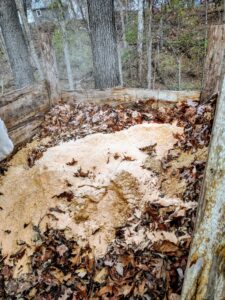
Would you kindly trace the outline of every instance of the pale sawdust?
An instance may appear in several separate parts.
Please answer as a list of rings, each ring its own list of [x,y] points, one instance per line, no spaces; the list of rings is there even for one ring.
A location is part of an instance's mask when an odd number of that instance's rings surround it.
[[[31,252],[37,238],[32,226],[39,226],[41,230],[45,229],[47,224],[56,228],[65,230],[67,236],[75,236],[80,244],[88,241],[98,257],[106,252],[107,246],[114,240],[116,228],[124,224],[127,220],[137,209],[141,211],[147,202],[152,201],[159,198],[159,179],[156,173],[142,167],[148,155],[139,149],[156,143],[156,160],[162,159],[174,145],[176,141],[174,133],[182,133],[183,129],[175,125],[163,124],[147,124],[134,126],[126,130],[111,134],[95,134],[76,141],[71,141],[48,149],[43,156],[32,168],[28,168],[25,160],[20,158],[27,152],[23,149],[23,155],[19,152],[14,158],[12,164],[3,180],[0,191],[4,195],[0,195],[0,211],[1,221],[0,238],[3,255],[8,255],[14,253],[21,248],[21,244],[25,243],[31,247],[22,260],[18,263],[16,273],[28,271],[25,266],[26,258]],[[55,197],[66,191],[75,194],[71,202],[64,198]],[[74,176],[80,169],[85,173],[89,172],[88,177],[80,177]],[[78,162],[74,166],[67,165],[74,159]]]
[[[44,145],[43,146],[47,145],[50,141],[51,139],[48,137],[40,140],[39,139],[35,139],[32,141],[26,144],[26,146],[22,147],[12,158],[10,161],[10,166],[17,166],[19,165],[28,166],[28,161],[27,159],[30,152],[38,146]]]

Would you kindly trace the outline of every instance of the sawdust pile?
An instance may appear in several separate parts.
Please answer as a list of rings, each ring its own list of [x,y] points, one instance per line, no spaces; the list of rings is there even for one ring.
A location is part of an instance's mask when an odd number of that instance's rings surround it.
[[[115,229],[120,226],[134,213],[134,209],[143,210],[146,203],[157,199],[159,182],[152,169],[146,170],[145,165],[148,156],[143,149],[150,148],[155,145],[156,156],[153,160],[158,161],[163,158],[174,145],[177,140],[172,136],[177,133],[182,133],[182,129],[172,125],[151,124],[147,125],[138,125],[117,133],[105,135],[101,134],[90,135],[83,139],[62,144],[49,149],[33,168],[27,168],[22,165],[12,166],[4,180],[1,189],[1,216],[4,221],[1,227],[0,234],[3,256],[18,251],[21,243],[25,243],[32,246],[34,238],[33,227],[39,225],[42,229],[46,229],[46,222],[55,228],[66,230],[71,235],[89,242],[90,246],[94,249],[97,256],[105,254],[107,247],[115,236]]]

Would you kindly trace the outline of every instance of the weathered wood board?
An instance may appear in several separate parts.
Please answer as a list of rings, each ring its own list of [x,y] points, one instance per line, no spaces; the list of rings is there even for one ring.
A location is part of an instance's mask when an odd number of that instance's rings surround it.
[[[0,98],[0,118],[3,119],[7,127],[11,138],[16,146],[30,139],[37,131],[44,118],[44,113],[48,111],[51,105],[48,91],[48,87],[45,82],[41,82],[41,83],[19,90],[14,91],[6,94]],[[149,100],[147,99],[168,103],[175,103],[184,100],[188,100],[198,101],[200,93],[196,91],[166,91],[138,89],[124,88],[116,88],[112,89],[108,89],[103,91],[96,90],[66,92],[65,90],[59,97],[65,102],[73,104],[77,102],[88,102],[118,104],[118,103],[131,102],[137,100]]]
[[[72,103],[77,101],[78,102],[88,102],[101,103],[122,102],[120,103],[138,100],[149,100],[149,99],[157,101],[164,101],[168,103],[174,103],[187,100],[198,101],[200,96],[200,91],[181,91],[159,90],[138,89],[134,88],[113,88],[111,89],[107,89],[102,91],[100,90],[74,91],[68,92],[70,91],[62,91],[62,99],[66,102]]]
[[[5,123],[11,138],[16,146],[32,137],[34,135],[37,128],[43,120],[44,116],[44,112],[48,111],[50,105],[48,93],[47,88],[44,82],[22,89],[10,92],[1,97],[0,98],[0,117]]]

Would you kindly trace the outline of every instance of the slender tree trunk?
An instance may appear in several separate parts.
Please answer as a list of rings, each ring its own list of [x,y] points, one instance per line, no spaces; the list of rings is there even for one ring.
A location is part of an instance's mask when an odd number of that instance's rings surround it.
[[[118,44],[118,55],[119,67],[120,81],[120,85],[123,86],[123,77],[122,62],[122,50],[123,50],[119,43]]]
[[[9,60],[9,59],[5,43],[1,28],[0,29],[0,47],[1,45],[3,52],[4,50],[4,53],[8,60]]]
[[[205,58],[207,53],[207,49],[208,33],[208,0],[206,0],[205,3],[205,39],[204,43],[205,45],[204,44],[205,48],[204,46],[205,54]],[[203,67],[202,78],[201,82],[201,86],[203,89],[203,84],[205,80],[205,71]]]
[[[126,2],[125,6],[126,12],[125,10],[126,24],[127,25],[129,21],[128,13],[128,9],[129,3],[128,5],[129,0],[124,1]]]
[[[77,0],[77,2],[82,18],[85,24],[86,29],[90,35],[90,32],[89,21],[86,10],[85,8],[84,10],[84,5],[85,3],[85,7],[86,9],[87,4],[87,0],[83,1],[79,0]]]
[[[138,62],[138,78],[141,85],[142,79],[143,61],[143,41],[144,23],[143,13],[144,11],[144,0],[139,0],[138,5],[138,37],[137,44]]]
[[[225,295],[225,206],[225,119],[225,78],[223,74],[222,84],[219,95],[216,114],[214,120],[214,124],[211,143],[202,192],[199,203],[195,232],[189,256],[182,293],[182,300],[202,299],[207,300],[213,299],[218,300],[223,300]],[[223,60],[223,71],[225,68],[225,64]]]
[[[177,58],[178,72],[178,91],[182,90],[181,89],[181,80],[182,66],[182,58],[180,57]]]
[[[118,0],[118,1],[120,8],[120,16],[122,31],[122,32],[123,48],[127,48],[126,35],[125,23],[124,12],[124,7],[121,1],[122,0]]]
[[[66,64],[67,76],[69,83],[69,88],[70,90],[74,90],[74,83],[72,70],[71,65],[71,61],[69,51],[68,39],[66,30],[65,23],[64,21],[60,22],[60,23],[62,34],[63,48],[64,52],[65,64]]]
[[[22,30],[17,12],[17,8],[14,0],[0,0],[0,24],[5,44],[9,58],[9,62],[15,79],[16,87],[21,88],[30,85],[34,82],[34,77],[32,68],[31,64],[29,60],[29,53]]]
[[[225,25],[225,0],[223,0],[223,22]]]
[[[160,35],[160,47],[162,50],[164,42],[164,38],[163,34],[164,36],[163,31],[163,14],[160,19],[160,32],[159,37]]]
[[[149,5],[149,23],[148,34],[147,38],[148,38],[147,56],[148,67],[147,76],[148,89],[152,89],[152,0],[150,0]]]
[[[37,68],[40,79],[43,80],[44,78],[44,76],[41,64],[36,51],[33,40],[31,32],[24,9],[24,4],[23,0],[15,0],[18,10],[20,14],[21,19],[23,24],[25,33],[27,37],[28,44],[30,49],[31,56]]]
[[[56,61],[54,49],[52,43],[52,35],[54,30],[54,26],[50,27],[50,25],[48,24],[43,24],[38,28],[39,32],[41,49],[44,72],[45,77],[48,83],[49,91],[49,96],[52,102],[59,99],[60,95],[57,66]]]
[[[88,0],[89,23],[90,29],[92,47],[93,61],[94,71],[95,87],[100,89],[117,86],[121,85],[120,78],[119,65],[117,45],[115,25],[114,12],[114,0]]]

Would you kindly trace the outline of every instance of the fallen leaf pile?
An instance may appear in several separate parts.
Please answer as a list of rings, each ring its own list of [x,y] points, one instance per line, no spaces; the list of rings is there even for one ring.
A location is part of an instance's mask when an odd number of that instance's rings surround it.
[[[180,294],[191,236],[184,228],[188,228],[191,234],[190,217],[194,206],[176,208],[174,212],[174,206],[165,207],[159,204],[147,206],[143,215],[133,217],[126,226],[118,229],[116,239],[109,249],[107,254],[102,258],[95,260],[92,251],[88,245],[81,249],[75,241],[66,239],[63,232],[50,229],[43,234],[36,228],[39,237],[35,251],[31,258],[31,273],[23,275],[18,279],[13,279],[13,267],[4,264],[4,257],[0,258],[0,296],[4,299],[14,299],[14,295],[23,299],[148,299],[149,295],[154,299],[179,299],[178,295]],[[139,247],[126,243],[124,238],[127,228],[132,227],[138,233],[142,231],[149,233],[153,230],[159,230],[162,237],[160,241],[154,242],[146,239],[146,243]],[[14,262],[22,257],[25,252],[24,248],[21,252],[12,256],[10,260]]]
[[[104,105],[85,103],[79,103],[74,105],[62,104],[54,106],[46,116],[40,131],[39,138],[51,137],[51,139],[47,144],[36,147],[30,154],[28,161],[31,167],[35,162],[35,160],[40,158],[45,150],[63,141],[67,141],[73,139],[78,139],[97,132],[110,133],[122,130],[134,125],[148,123],[170,123],[177,122],[179,126],[184,127],[184,134],[178,137],[179,139],[178,147],[185,151],[189,150],[193,151],[200,147],[208,146],[211,132],[214,109],[211,104],[207,104],[199,105],[195,102],[187,101],[175,104],[171,106],[164,106],[156,107],[155,102],[151,100],[147,101],[140,100],[130,104],[120,104],[115,106],[104,104]]]
[[[15,262],[23,257],[26,251],[26,245],[22,246],[21,251],[8,258],[0,256],[0,299],[35,299],[39,300],[64,299],[78,300],[83,299],[146,299],[155,300],[159,299],[178,300],[180,296],[189,249],[193,232],[196,210],[206,160],[194,160],[189,167],[183,167],[177,170],[175,176],[180,180],[185,180],[187,188],[181,196],[183,202],[171,198],[171,203],[165,202],[163,190],[158,200],[152,203],[147,204],[143,212],[136,210],[124,226],[117,228],[116,237],[104,257],[96,259],[89,245],[81,248],[75,240],[66,238],[64,232],[50,229],[42,234],[38,228],[34,228],[37,234],[36,248],[30,258],[31,262],[31,270],[29,274],[24,274],[17,278],[13,277]],[[151,101],[138,101],[132,105],[122,104],[116,106],[88,104],[77,104],[73,106],[62,104],[53,107],[42,124],[39,137],[51,137],[51,141],[44,146],[37,147],[30,153],[28,161],[30,168],[47,148],[66,140],[82,138],[87,135],[98,132],[111,133],[137,124],[157,122],[162,123],[175,123],[184,128],[184,133],[178,137],[178,141],[176,145],[160,163],[160,174],[162,182],[168,172],[173,172],[171,165],[183,152],[188,151],[195,153],[199,150],[209,145],[214,109],[212,104],[199,105],[191,101],[179,103],[172,106],[155,107]],[[143,149],[150,157],[154,157],[154,145],[147,149]],[[74,194],[69,193],[62,195],[55,195],[55,197],[66,197],[70,202]],[[80,169],[74,176],[89,176]],[[71,167],[77,163],[74,159],[66,164]],[[123,160],[132,160],[132,157],[124,157]]]

